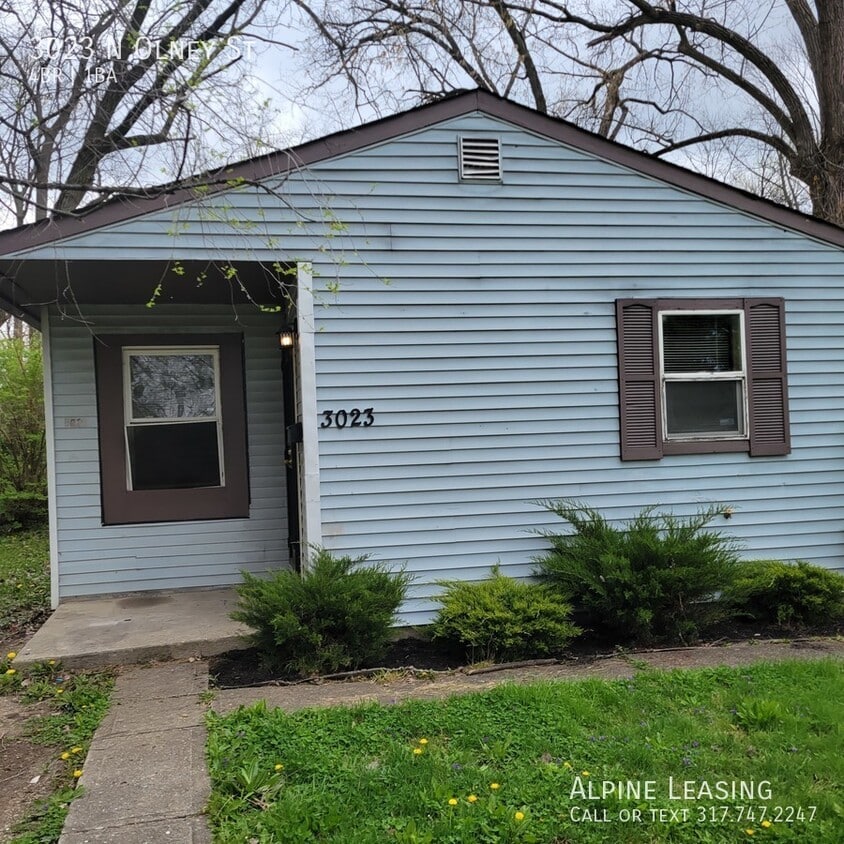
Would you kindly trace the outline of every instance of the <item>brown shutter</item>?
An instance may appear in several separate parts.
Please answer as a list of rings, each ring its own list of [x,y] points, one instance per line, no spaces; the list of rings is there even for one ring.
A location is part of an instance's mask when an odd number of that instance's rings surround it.
[[[748,392],[750,449],[751,456],[787,455],[791,450],[787,392],[785,341],[785,315],[783,298],[767,299],[745,299],[744,306],[747,328]]]
[[[658,459],[662,457],[662,442],[660,404],[660,387],[656,325],[657,313],[656,302],[652,300],[616,300],[616,307],[619,371],[621,460]]]

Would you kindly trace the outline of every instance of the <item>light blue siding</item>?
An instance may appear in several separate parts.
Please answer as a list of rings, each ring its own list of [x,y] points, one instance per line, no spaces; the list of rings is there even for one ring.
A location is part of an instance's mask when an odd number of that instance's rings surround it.
[[[56,458],[59,598],[113,592],[227,585],[240,582],[240,570],[262,572],[288,565],[283,453],[283,415],[280,370],[274,320],[250,311],[239,314],[236,324],[231,308],[204,309],[200,317],[194,309],[160,306],[153,310],[121,307],[85,307],[86,326],[52,312],[50,318]],[[94,334],[128,331],[240,331],[244,333],[251,499],[249,519],[111,526],[102,526],[96,397],[93,363]],[[67,418],[81,419],[84,427],[64,427]]]
[[[429,619],[438,578],[482,578],[497,561],[509,574],[526,575],[545,544],[535,531],[556,525],[534,501],[551,497],[580,497],[613,518],[627,518],[644,505],[660,504],[682,515],[713,501],[733,505],[736,514],[716,526],[744,541],[747,556],[804,558],[832,568],[844,565],[844,260],[842,251],[477,113],[315,166],[278,184],[279,199],[246,187],[226,195],[228,219],[253,222],[247,232],[208,217],[209,200],[114,226],[32,252],[37,257],[128,259],[310,260],[314,265],[317,306],[316,377],[319,410],[373,406],[377,422],[370,428],[319,429],[320,473],[324,544],[333,549],[405,564],[418,578],[402,619],[412,623]],[[783,458],[751,458],[743,454],[671,456],[655,462],[621,463],[619,453],[615,298],[780,296],[785,297],[793,453]],[[100,560],[121,552],[121,534],[94,525],[98,487],[93,438],[59,450],[64,594],[111,586]],[[156,563],[142,566],[151,583],[165,577],[175,553],[198,580],[242,542],[249,566],[260,568],[262,536],[279,544],[278,522],[267,518],[243,526],[241,540],[224,524],[201,527],[205,562],[178,528],[149,528]],[[85,329],[56,327],[57,393],[62,415],[93,413],[80,391],[92,391]],[[502,142],[505,181],[499,185],[459,184],[456,174],[457,135],[464,132],[496,135]],[[273,484],[254,459],[253,485],[270,493]]]

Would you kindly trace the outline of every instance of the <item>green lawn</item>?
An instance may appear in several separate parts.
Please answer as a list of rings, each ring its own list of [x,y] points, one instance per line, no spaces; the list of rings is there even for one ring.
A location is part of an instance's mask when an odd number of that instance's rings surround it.
[[[49,552],[47,528],[43,528],[6,535],[0,534],[0,638],[12,629],[26,624],[41,612],[49,609],[50,603]]]
[[[406,842],[489,842],[667,842],[808,841],[832,844],[842,841],[844,807],[844,670],[839,662],[829,661],[673,672],[645,671],[629,681],[544,682],[525,686],[506,685],[484,693],[390,707],[367,705],[353,709],[308,710],[290,715],[260,705],[222,717],[210,715],[207,751],[213,785],[210,816],[218,842]]]

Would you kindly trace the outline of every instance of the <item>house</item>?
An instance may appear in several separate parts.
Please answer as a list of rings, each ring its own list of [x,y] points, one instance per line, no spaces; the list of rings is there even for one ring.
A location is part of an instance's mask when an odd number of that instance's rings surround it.
[[[713,501],[733,507],[732,518],[716,525],[743,541],[748,558],[803,558],[832,569],[844,566],[844,231],[477,90],[229,168],[207,187],[112,200],[90,212],[0,233],[0,303],[41,327],[45,342],[53,599],[118,592],[237,584],[241,572],[300,565],[301,549],[313,544],[406,566],[417,578],[401,619],[410,624],[430,619],[439,579],[481,579],[497,561],[510,576],[527,576],[546,542],[535,531],[556,526],[537,499],[577,497],[620,520],[653,503],[686,515]]]

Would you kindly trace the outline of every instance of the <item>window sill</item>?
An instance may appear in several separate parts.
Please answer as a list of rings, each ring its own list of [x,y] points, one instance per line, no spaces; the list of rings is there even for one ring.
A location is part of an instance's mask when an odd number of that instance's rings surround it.
[[[719,453],[734,453],[749,452],[750,448],[749,440],[744,439],[740,440],[702,440],[692,441],[664,440],[662,449],[664,455],[702,454]]]

